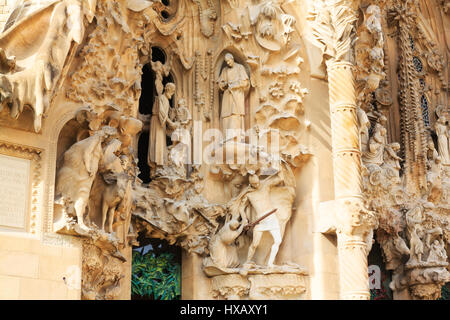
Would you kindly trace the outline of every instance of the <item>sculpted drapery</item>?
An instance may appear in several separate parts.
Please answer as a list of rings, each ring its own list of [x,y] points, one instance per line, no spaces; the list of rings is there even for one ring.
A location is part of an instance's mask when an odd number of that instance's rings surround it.
[[[226,129],[240,129],[244,130],[245,102],[245,95],[249,88],[249,78],[245,70],[244,66],[234,62],[234,57],[230,54],[226,54],[225,59],[227,66],[221,73],[218,82],[220,89],[224,91],[222,101],[221,117],[222,123],[222,129],[226,135]]]
[[[153,163],[157,165],[163,165],[167,163],[166,132],[166,124],[174,126],[168,116],[170,108],[170,99],[175,91],[175,85],[172,83],[168,83],[165,88],[164,94],[158,96],[153,107],[153,108],[150,126],[150,134],[148,158],[149,164]]]

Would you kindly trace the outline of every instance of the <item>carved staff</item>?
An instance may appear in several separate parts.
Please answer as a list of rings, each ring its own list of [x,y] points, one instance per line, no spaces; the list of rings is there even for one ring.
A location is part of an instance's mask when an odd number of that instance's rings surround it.
[[[256,226],[258,224],[263,220],[269,216],[277,211],[277,209],[273,209],[257,220],[252,223],[247,224],[243,229],[244,233],[245,232]]]

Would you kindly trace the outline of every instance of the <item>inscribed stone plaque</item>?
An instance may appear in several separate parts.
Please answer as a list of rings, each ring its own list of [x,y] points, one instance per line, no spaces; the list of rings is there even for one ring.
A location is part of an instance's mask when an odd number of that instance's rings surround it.
[[[0,226],[24,229],[26,228],[26,218],[29,204],[30,176],[30,160],[2,155],[0,155]]]

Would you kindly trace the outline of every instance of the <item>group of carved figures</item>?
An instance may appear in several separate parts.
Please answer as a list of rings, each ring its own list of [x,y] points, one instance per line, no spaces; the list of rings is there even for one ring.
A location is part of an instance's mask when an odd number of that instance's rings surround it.
[[[396,142],[387,144],[387,131],[386,127],[387,119],[384,115],[379,114],[372,131],[372,134],[369,138],[369,132],[371,128],[371,123],[366,113],[362,109],[358,109],[358,119],[360,131],[360,141],[363,161],[366,166],[375,165],[389,167],[394,169],[395,177],[399,179],[400,163],[403,160],[397,154],[400,150],[400,145]],[[435,126],[435,131],[437,138],[438,149],[436,150],[434,143],[430,138],[428,144],[428,153],[429,169],[434,173],[439,174],[441,164],[446,165],[450,164],[449,154],[450,142],[450,129],[443,114],[437,120]]]
[[[101,230],[111,233],[115,231],[113,225],[114,221],[127,221],[122,238],[125,241],[129,226],[129,217],[131,208],[134,204],[133,194],[135,186],[136,176],[132,173],[135,169],[132,152],[124,150],[120,135],[130,137],[138,133],[142,128],[142,121],[121,115],[121,119],[131,119],[135,122],[131,128],[123,128],[121,120],[111,127],[108,117],[100,121],[104,126],[90,131],[91,135],[71,146],[64,154],[64,160],[57,174],[55,204],[62,206],[62,228],[71,225],[76,233],[87,235],[94,229],[93,218],[94,211],[90,204],[92,197],[101,196],[102,209]],[[248,175],[249,185],[232,203],[224,224],[216,234],[212,236],[210,247],[210,257],[216,267],[229,268],[239,266],[235,241],[243,233],[243,229],[252,219],[261,220],[253,229],[252,242],[248,250],[247,267],[252,264],[252,259],[265,231],[272,235],[273,243],[267,265],[272,268],[284,233],[285,225],[291,214],[290,207],[280,221],[280,213],[263,217],[271,209],[277,209],[271,204],[270,195],[272,187],[283,184],[280,171],[260,182],[260,177],[254,172]],[[171,81],[163,86],[163,79],[169,75],[171,59],[165,65],[158,61],[150,63],[155,75],[156,96],[150,121],[148,163],[154,168],[164,168],[168,165],[183,167],[187,162],[191,145],[190,137],[191,115],[184,99],[179,99],[175,108],[171,107],[171,100],[177,88]],[[245,104],[245,94],[249,87],[249,78],[243,66],[235,63],[233,55],[225,54],[226,67],[222,71],[218,80],[219,88],[224,91],[222,102],[221,122],[224,130],[232,129],[241,133],[244,128]],[[93,195],[95,180],[100,176],[106,185],[98,195]],[[172,132],[173,145],[167,149],[166,138],[168,132]]]
[[[111,233],[121,228],[121,233],[117,235],[121,243],[126,242],[130,224],[130,211],[133,204],[132,197],[132,189],[135,178],[135,165],[131,140],[142,128],[142,122],[134,118],[121,115],[119,112],[106,112],[92,120],[92,110],[80,110],[77,116],[77,120],[84,125],[86,119],[82,114],[88,114],[91,118],[86,131],[92,133],[88,137],[73,144],[64,154],[62,163],[56,178],[55,203],[61,210],[60,221],[55,223],[57,229],[65,228],[76,233],[87,236],[100,229],[97,224],[101,225],[101,231]],[[100,207],[101,219],[96,212],[95,206]]]
[[[410,203],[395,198],[396,192],[400,189],[403,198],[409,197],[402,185],[403,181],[400,176],[402,158],[397,154],[400,150],[400,143],[387,143],[386,117],[380,113],[372,112],[376,117],[373,127],[367,115],[363,110],[358,110],[358,117],[363,166],[368,169],[369,181],[365,187],[374,210],[378,212],[379,219],[384,220],[383,214],[393,214],[393,221],[383,221],[383,228],[376,233],[382,247],[387,269],[393,271],[392,281],[390,285],[391,289],[398,292],[408,287],[413,288],[416,284],[445,283],[450,277],[446,269],[448,265],[447,246],[445,234],[443,230],[444,226],[433,218],[434,211],[439,213],[440,207],[446,208],[442,197],[446,185],[444,182],[448,174],[446,167],[448,164],[449,136],[444,114],[439,112],[435,127],[435,131],[437,139],[437,151],[434,142],[430,135],[427,146],[427,168],[426,177],[428,185],[422,196],[418,195],[412,196]],[[384,195],[393,196],[394,201],[384,198],[382,202],[378,199]],[[378,178],[384,177],[385,181],[380,181],[371,177],[378,173]],[[406,221],[403,228],[401,221]],[[418,295],[420,289],[415,289]]]
[[[191,135],[191,123],[192,117],[184,99],[179,99],[174,111],[171,106],[171,100],[176,91],[175,84],[170,82],[163,86],[163,77],[167,77],[170,72],[172,58],[168,62],[163,64],[159,61],[151,61],[150,64],[156,76],[155,84],[157,97],[152,108],[152,114],[150,124],[150,133],[148,159],[149,165],[153,167],[173,163],[180,167],[184,164],[190,163]],[[223,93],[221,108],[221,123],[222,129],[228,139],[243,134],[244,129],[245,105],[245,97],[250,85],[249,78],[245,69],[241,64],[236,63],[232,54],[228,53],[225,56],[226,67],[222,71],[217,82],[220,89]],[[170,149],[170,158],[168,158],[169,152],[166,141],[166,135],[171,134],[172,139],[175,144]],[[174,147],[178,144],[182,144],[177,147]]]
[[[440,264],[447,265],[447,255],[444,242],[442,229],[438,227],[428,230],[424,230],[422,224],[424,221],[422,210],[420,207],[415,207],[407,212],[406,217],[406,223],[407,227],[406,230],[410,245],[410,257],[408,264],[414,265],[415,264],[422,264],[425,251],[426,248],[428,252],[428,257],[425,262],[433,265]]]
[[[210,254],[210,261],[206,261],[205,266],[214,266],[222,269],[243,267],[245,269],[249,269],[256,266],[253,260],[256,250],[260,245],[263,234],[268,232],[273,240],[267,260],[264,264],[269,268],[273,268],[275,259],[277,255],[284,234],[286,223],[289,219],[291,214],[289,211],[286,217],[283,217],[271,200],[271,195],[272,188],[284,184],[281,172],[272,176],[266,177],[262,182],[257,174],[253,174],[249,176],[249,181],[250,185],[242,190],[239,195],[231,201],[227,215],[224,224],[212,238],[209,246]],[[251,220],[258,222],[252,229],[252,240],[247,253],[247,257],[245,263],[241,264],[238,255],[238,238],[245,235],[245,229]]]

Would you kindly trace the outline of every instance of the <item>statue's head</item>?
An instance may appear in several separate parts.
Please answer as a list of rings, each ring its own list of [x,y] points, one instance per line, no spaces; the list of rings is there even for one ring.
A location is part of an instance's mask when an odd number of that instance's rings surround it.
[[[182,98],[178,100],[178,106],[179,108],[183,107],[187,107],[185,106],[187,105],[185,99]]]
[[[121,155],[120,157],[120,161],[123,168],[128,168],[129,164],[129,160],[128,156],[124,155]]]
[[[394,152],[398,152],[400,149],[400,144],[396,142],[395,142],[391,144],[391,147]]]
[[[238,229],[240,223],[236,220],[234,220],[234,219],[230,221],[229,226],[231,230],[235,230]]]
[[[379,117],[379,122],[382,126],[383,125],[387,123],[387,118],[383,115]]]
[[[250,183],[252,187],[257,188],[258,188],[260,184],[260,180],[258,176],[259,175],[253,174],[251,175],[250,175],[249,179],[249,183]]]
[[[232,54],[231,53],[227,53],[225,56],[225,60],[227,64],[229,67],[233,67],[234,63],[234,58]]]
[[[175,84],[170,82],[171,83],[167,83],[165,87],[165,92],[166,94],[169,98],[172,97],[175,92],[175,88],[176,90]]]

